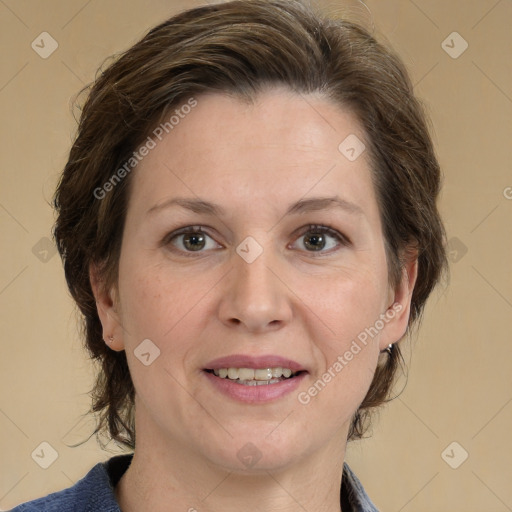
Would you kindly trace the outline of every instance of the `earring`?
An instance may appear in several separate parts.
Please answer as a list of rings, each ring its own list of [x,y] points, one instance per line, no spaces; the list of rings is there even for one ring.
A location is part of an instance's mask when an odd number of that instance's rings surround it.
[[[111,336],[108,336],[108,343],[112,343],[114,341],[115,337],[113,335],[109,335]]]
[[[389,344],[385,349],[380,352],[382,353],[386,353],[390,356],[393,350],[394,345],[393,344]]]

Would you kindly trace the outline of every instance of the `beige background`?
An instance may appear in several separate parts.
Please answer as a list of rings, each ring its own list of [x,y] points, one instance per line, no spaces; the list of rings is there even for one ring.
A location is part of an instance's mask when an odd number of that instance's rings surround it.
[[[512,511],[512,387],[510,322],[512,315],[512,229],[512,64],[512,0],[426,0],[370,0],[365,4],[345,1],[353,16],[386,38],[397,49],[409,67],[418,94],[425,100],[433,120],[434,134],[445,178],[441,208],[451,242],[451,284],[432,298],[419,336],[414,340],[408,384],[401,396],[383,410],[371,439],[350,445],[347,458],[381,511],[399,512],[474,511]],[[19,503],[72,485],[97,462],[113,455],[99,449],[94,438],[76,449],[68,446],[85,438],[91,422],[80,417],[88,408],[92,372],[76,329],[76,316],[64,282],[60,259],[47,244],[53,217],[49,203],[72,140],[75,124],[69,108],[70,100],[93,75],[105,57],[128,47],[154,25],[182,8],[201,4],[197,1],[0,0],[2,67],[0,81],[1,128],[0,217],[2,236],[0,295],[2,346],[0,361],[0,509],[8,509]],[[58,42],[58,49],[45,60],[30,47],[33,40],[45,30]],[[30,455],[44,441],[58,451],[58,458],[47,470],[40,467]],[[455,30],[470,46],[455,60],[443,48],[441,43]],[[470,457],[455,470],[444,461],[441,453],[454,441],[460,444],[444,457],[455,466],[466,450]],[[452,53],[461,49],[462,40],[452,36],[447,41]],[[342,2],[321,1],[330,11],[339,11]]]

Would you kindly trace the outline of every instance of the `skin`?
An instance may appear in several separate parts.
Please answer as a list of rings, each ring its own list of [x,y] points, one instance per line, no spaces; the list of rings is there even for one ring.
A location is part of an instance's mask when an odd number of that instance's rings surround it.
[[[352,163],[337,148],[350,133],[366,138],[356,117],[320,96],[303,97],[285,89],[268,89],[251,104],[220,93],[198,96],[198,105],[148,154],[134,172],[119,265],[119,281],[114,289],[103,291],[91,267],[91,278],[106,339],[113,335],[112,350],[125,350],[136,391],[136,448],[133,462],[117,486],[116,495],[123,512],[139,510],[181,510],[214,511],[255,510],[296,511],[301,506],[308,510],[340,511],[339,492],[349,424],[368,389],[382,350],[402,337],[407,327],[417,265],[415,259],[408,261],[400,285],[394,290],[389,287],[382,229],[366,151]],[[310,371],[296,392],[266,404],[245,404],[218,393],[201,372],[213,358],[239,353],[252,355],[273,354],[294,359]],[[298,402],[297,393],[308,390],[361,333],[396,303],[402,308],[306,406]],[[360,207],[360,214],[335,208],[285,215],[288,206],[302,199],[337,196]],[[223,206],[225,215],[198,214],[175,205],[150,210],[176,197],[199,198]],[[207,236],[203,250],[187,252],[183,237],[168,237],[178,228],[201,225]],[[326,234],[320,251],[312,251],[310,224],[331,226],[350,241],[346,245]],[[149,339],[162,351],[150,366],[143,365],[133,353],[143,339]],[[235,248],[249,235],[264,249],[252,264],[241,258]],[[262,456],[253,467],[245,467],[236,455],[250,441]]]

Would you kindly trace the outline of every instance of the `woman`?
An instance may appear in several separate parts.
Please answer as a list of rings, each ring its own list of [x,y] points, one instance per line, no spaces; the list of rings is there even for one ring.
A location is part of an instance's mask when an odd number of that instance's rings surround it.
[[[55,237],[63,260],[69,288],[84,317],[87,348],[101,366],[93,396],[93,412],[99,413],[98,431],[135,451],[94,467],[77,485],[13,510],[162,511],[298,510],[338,512],[377,510],[344,460],[347,441],[362,437],[373,409],[387,400],[400,359],[399,343],[421,316],[424,304],[445,268],[444,230],[436,206],[441,176],[423,114],[401,61],[360,27],[345,21],[325,19],[294,0],[242,0],[185,11],[155,28],[100,75],[92,87],[81,116],[78,134],[57,191]]]

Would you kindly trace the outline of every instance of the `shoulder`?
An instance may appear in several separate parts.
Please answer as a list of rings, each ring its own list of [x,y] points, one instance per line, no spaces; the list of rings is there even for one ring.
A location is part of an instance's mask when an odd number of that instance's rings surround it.
[[[131,461],[132,455],[121,455],[112,458],[105,462],[99,463],[92,468],[81,480],[71,487],[19,505],[9,512],[94,512],[98,511],[105,512],[119,512],[119,508],[115,498],[114,489],[115,485],[121,476],[128,467]]]

